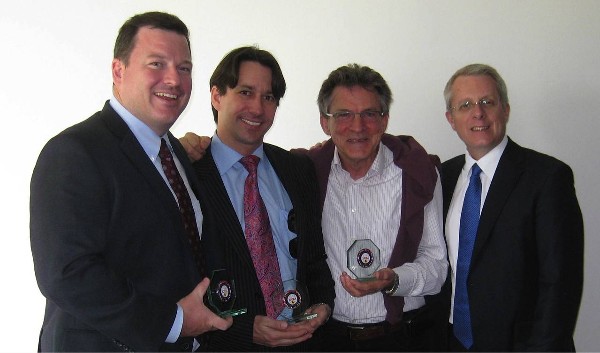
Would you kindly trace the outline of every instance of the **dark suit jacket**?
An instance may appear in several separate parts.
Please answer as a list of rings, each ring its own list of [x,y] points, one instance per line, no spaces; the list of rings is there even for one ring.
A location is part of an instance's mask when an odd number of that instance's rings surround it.
[[[243,230],[237,217],[215,163],[209,146],[204,157],[192,164],[200,181],[200,195],[207,203],[207,211],[204,219],[203,232],[207,250],[207,266],[209,270],[223,267],[229,270],[233,275],[237,290],[236,308],[247,308],[248,313],[234,318],[233,326],[227,331],[213,332],[205,349],[231,351],[241,350],[248,351],[269,350],[264,346],[252,344],[253,323],[256,315],[266,315],[263,297],[246,242]],[[290,246],[298,261],[297,280],[307,285],[311,303],[328,303],[333,309],[333,301],[335,296],[334,285],[326,260],[321,227],[321,215],[319,205],[319,193],[314,167],[308,157],[294,155],[278,147],[264,143],[264,150],[266,155],[281,181],[292,202],[295,215],[296,241],[292,241]],[[286,349],[286,347],[279,347],[274,350]]]
[[[482,210],[467,284],[474,340],[474,351],[568,351],[574,349],[573,334],[582,292],[583,272],[583,222],[575,191],[572,170],[564,163],[552,157],[521,147],[509,139],[508,145],[502,155],[490,187]],[[458,178],[466,159],[462,154],[442,164],[442,183],[444,195],[444,217],[446,216]],[[445,292],[449,309],[451,290],[448,280]]]
[[[165,349],[190,350],[191,339],[181,339],[182,345],[163,345],[176,316],[176,302],[192,291],[201,278],[193,260],[176,202],[170,190],[128,127],[107,102],[102,110],[83,122],[69,128],[50,140],[41,152],[31,180],[30,229],[32,251],[38,285],[47,302],[39,349],[46,351],[114,351],[125,349],[140,351],[156,351]],[[170,141],[187,172],[191,185],[197,187],[186,156],[177,140],[170,135]]]

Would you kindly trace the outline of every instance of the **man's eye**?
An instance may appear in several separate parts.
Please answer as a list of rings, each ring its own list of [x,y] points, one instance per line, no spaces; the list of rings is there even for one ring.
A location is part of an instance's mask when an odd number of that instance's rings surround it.
[[[272,95],[266,95],[265,94],[264,99],[269,102],[273,102],[275,101],[275,97]]]
[[[334,118],[339,119],[348,119],[351,115],[351,113],[349,112],[337,112],[334,114]]]
[[[465,101],[459,105],[459,110],[469,110],[471,108],[472,104],[470,101]]]
[[[495,105],[495,104],[494,100],[488,99],[482,99],[481,102],[482,106],[487,106],[491,107]]]
[[[370,119],[374,119],[378,116],[378,112],[374,111],[364,111],[362,114],[365,118]]]
[[[251,95],[251,91],[245,90],[243,90],[238,93],[245,96],[249,96]]]

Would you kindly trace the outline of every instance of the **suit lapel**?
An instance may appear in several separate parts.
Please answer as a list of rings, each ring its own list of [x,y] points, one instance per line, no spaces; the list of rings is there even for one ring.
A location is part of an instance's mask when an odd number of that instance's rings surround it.
[[[485,201],[481,214],[477,235],[474,246],[472,258],[472,265],[476,262],[477,258],[484,248],[486,243],[492,234],[494,227],[505,205],[522,174],[525,168],[520,146],[513,142],[509,139],[508,143],[501,157]]]
[[[102,111],[102,118],[105,122],[108,128],[120,141],[120,147],[124,154],[138,171],[144,180],[145,179],[161,200],[161,202],[172,215],[173,219],[180,219],[177,203],[169,188],[150,160],[138,141],[126,124],[110,106],[108,101]]]
[[[199,181],[200,198],[203,205],[210,199],[211,209],[205,209],[205,212],[211,212],[214,216],[214,221],[218,223],[214,226],[219,231],[213,236],[225,238],[225,246],[231,247],[238,256],[239,260],[246,266],[253,266],[253,264],[243,230],[233,207],[226,189],[213,158],[211,151],[211,147],[209,146],[204,157],[193,164],[193,168]]]

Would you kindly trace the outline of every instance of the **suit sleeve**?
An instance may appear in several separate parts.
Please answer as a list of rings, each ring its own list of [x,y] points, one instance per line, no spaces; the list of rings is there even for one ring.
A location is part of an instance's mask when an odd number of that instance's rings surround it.
[[[126,258],[125,254],[109,251],[115,239],[109,239],[115,230],[111,221],[114,217],[111,201],[115,191],[106,180],[105,172],[79,140],[62,135],[48,143],[43,150],[33,173],[31,184],[30,215],[30,238],[36,276],[41,293],[62,310],[89,327],[138,350],[155,351],[164,340],[173,322],[176,312],[176,305],[160,298],[138,292],[134,283],[127,278],[127,274],[117,272],[118,267],[108,266],[108,262],[120,261],[117,257]]]
[[[306,237],[306,241],[304,248],[306,263],[306,272],[305,274],[307,286],[311,297],[311,304],[324,303],[329,305],[333,311],[335,294],[334,285],[331,273],[326,261],[327,257],[324,246],[323,236],[321,224],[322,214],[319,205],[319,187],[314,166],[311,160],[307,157],[302,157],[305,166],[303,175],[306,176],[306,184],[302,191],[305,198],[307,210],[306,218],[303,219],[299,218],[297,224],[300,227],[307,227],[306,230],[299,228],[299,233]]]
[[[534,223],[536,238],[539,275],[538,280],[538,294],[531,335],[522,350],[549,351],[567,351],[573,349],[572,340],[581,298],[583,279],[583,223],[582,216],[576,196],[572,171],[567,165],[560,163],[557,168],[548,172],[548,177],[543,183],[537,204]]]

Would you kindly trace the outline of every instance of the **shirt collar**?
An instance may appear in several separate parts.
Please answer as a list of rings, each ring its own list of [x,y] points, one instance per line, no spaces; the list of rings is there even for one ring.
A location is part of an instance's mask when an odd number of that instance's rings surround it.
[[[146,153],[151,159],[153,161],[157,158],[161,143],[161,138],[165,138],[170,149],[171,149],[170,143],[166,133],[162,136],[158,136],[151,128],[128,111],[113,95],[109,102],[111,106],[124,121],[132,132]]]
[[[393,154],[389,148],[380,142],[377,154],[375,159],[367,172],[365,176],[355,181],[357,182],[373,176],[381,174],[389,164],[393,163]],[[338,152],[337,145],[334,152],[334,157],[332,163],[338,170],[338,172],[343,171],[346,173],[349,173],[347,171],[343,170]]]
[[[220,175],[226,174],[229,170],[231,168],[244,156],[230,147],[224,143],[220,139],[216,133],[212,136],[211,147],[211,152],[216,165],[219,171]],[[258,156],[262,161],[264,157],[264,149],[262,143],[252,154]],[[259,168],[263,164],[259,164]]]
[[[505,135],[502,141],[498,145],[485,155],[477,161],[473,159],[467,151],[465,154],[465,164],[462,170],[467,173],[476,162],[485,175],[489,177],[490,181],[492,179],[501,157],[506,146],[509,138]]]

